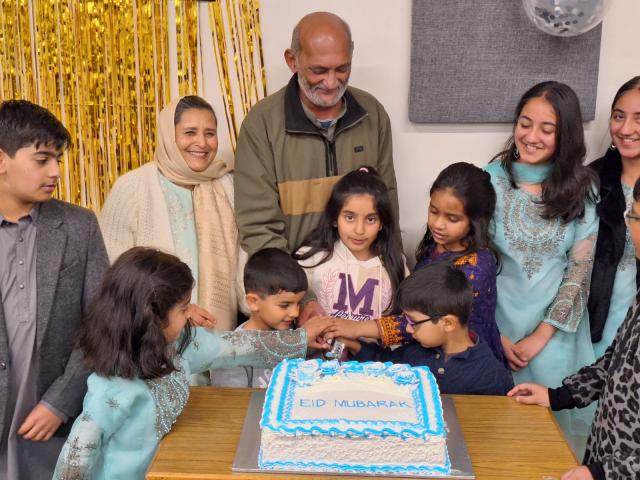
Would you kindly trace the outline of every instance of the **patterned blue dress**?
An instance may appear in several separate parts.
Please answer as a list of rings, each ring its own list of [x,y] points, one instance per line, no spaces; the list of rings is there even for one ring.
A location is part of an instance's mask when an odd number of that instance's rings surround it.
[[[497,278],[497,297],[496,318],[500,332],[515,343],[528,336],[543,322],[556,327],[557,331],[542,351],[521,370],[513,373],[515,383],[533,382],[552,387],[559,387],[565,377],[592,363],[595,359],[590,336],[586,306],[598,225],[594,204],[587,202],[584,217],[564,224],[560,219],[547,220],[541,217],[542,206],[537,202],[541,199],[521,189],[514,189],[500,162],[494,162],[485,167],[498,196],[491,233],[493,241],[501,256],[501,271]],[[565,433],[586,436],[594,412],[574,412],[558,412],[557,417]]]
[[[164,377],[152,380],[128,379],[117,377],[103,377],[92,373],[88,380],[88,390],[84,400],[82,413],[76,420],[60,454],[54,475],[54,480],[142,480],[160,441],[170,430],[187,403],[189,392],[188,378],[190,374],[216,368],[246,365],[261,367],[272,367],[285,358],[304,357],[306,350],[306,335],[303,329],[279,332],[256,332],[252,331],[216,333],[196,327],[196,336],[181,356],[176,356],[175,363],[180,369]]]

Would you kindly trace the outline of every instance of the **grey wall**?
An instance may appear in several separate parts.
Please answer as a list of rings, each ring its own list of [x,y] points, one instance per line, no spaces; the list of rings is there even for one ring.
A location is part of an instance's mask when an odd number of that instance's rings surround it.
[[[529,88],[540,81],[551,80],[561,81],[571,86],[580,98],[584,120],[594,120],[600,49],[601,26],[576,37],[556,37],[539,31],[526,16],[520,0],[412,0],[411,67],[409,105],[409,120],[418,123],[468,123],[511,122],[518,99]]]

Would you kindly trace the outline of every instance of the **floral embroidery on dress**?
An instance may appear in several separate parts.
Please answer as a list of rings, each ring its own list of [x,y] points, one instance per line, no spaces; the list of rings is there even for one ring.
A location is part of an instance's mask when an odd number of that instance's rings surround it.
[[[458,267],[466,265],[477,266],[478,262],[478,254],[475,252],[463,255],[453,261],[454,266]]]
[[[90,468],[91,462],[86,460],[97,455],[101,444],[100,437],[101,432],[99,427],[95,424],[89,414],[83,413],[79,418],[81,427],[68,438],[63,447],[60,457],[64,461],[59,461],[53,476],[53,480],[85,480],[90,477]]]
[[[381,344],[386,347],[387,346],[396,345],[404,343],[405,339],[402,333],[402,329],[404,326],[402,321],[403,317],[388,316],[377,319],[376,321],[381,340]]]
[[[586,308],[586,304],[589,290],[595,245],[597,234],[594,234],[580,241],[573,249],[557,294],[547,311],[544,321],[564,331],[575,332]]]
[[[56,480],[78,480],[86,478],[86,468],[80,461],[80,452],[82,448],[78,437],[74,437],[67,446],[69,452],[67,456],[67,462],[56,474]]]
[[[305,357],[306,351],[306,335],[302,335],[300,330],[292,330],[275,332],[267,331],[226,332],[221,335],[222,340],[230,343],[238,351],[237,356],[247,352],[258,356],[262,361],[265,367],[272,367],[285,358]]]
[[[176,255],[189,266],[193,272],[197,272],[197,260],[190,248],[190,243],[185,239],[189,238],[189,233],[195,234],[195,216],[192,203],[182,200],[174,189],[179,187],[171,187],[171,182],[165,177],[158,172],[160,186],[164,196],[167,210],[170,221],[170,226]],[[197,292],[197,286],[193,286],[195,287]]]
[[[169,188],[165,182],[169,182],[166,177],[161,179],[160,184],[162,190],[165,197],[167,207],[170,218],[173,220],[171,225],[172,229],[182,232],[186,231],[195,222],[195,218],[193,208],[189,209],[184,208],[184,207],[178,196]]]
[[[518,253],[523,269],[529,278],[538,273],[548,252],[557,251],[564,241],[568,226],[562,224],[561,218],[551,219],[542,219],[543,205],[536,203],[535,198],[520,189],[513,189],[506,178],[498,178],[497,183],[501,190],[501,194],[504,199],[504,217],[503,221],[505,236],[513,253]]]
[[[170,374],[160,378],[144,381],[149,388],[155,404],[156,419],[155,424],[156,435],[159,440],[163,438],[170,430],[185,406],[189,397],[188,379],[185,373],[181,370],[176,370]],[[175,358],[176,367],[180,368],[180,357]]]

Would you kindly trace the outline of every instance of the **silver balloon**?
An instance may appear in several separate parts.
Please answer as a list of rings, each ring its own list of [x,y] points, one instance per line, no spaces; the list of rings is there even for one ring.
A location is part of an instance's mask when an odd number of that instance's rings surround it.
[[[525,11],[528,17],[538,29],[546,33],[557,36],[568,37],[579,35],[588,31],[597,25],[602,21],[611,0],[522,0]]]

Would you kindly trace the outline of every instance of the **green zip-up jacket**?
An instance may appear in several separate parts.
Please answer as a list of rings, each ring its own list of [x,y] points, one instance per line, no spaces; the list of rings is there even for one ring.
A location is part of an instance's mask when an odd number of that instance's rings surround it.
[[[258,102],[243,121],[237,145],[234,176],[235,190],[235,209],[242,247],[249,255],[263,248],[272,247],[295,251],[318,221],[334,184],[345,174],[362,165],[372,166],[379,172],[388,187],[397,223],[398,215],[397,187],[393,164],[391,132],[389,117],[381,104],[372,95],[350,86],[345,93],[346,113],[337,122],[333,141],[329,141],[304,113],[298,90],[297,76],[293,75],[286,87]]]

